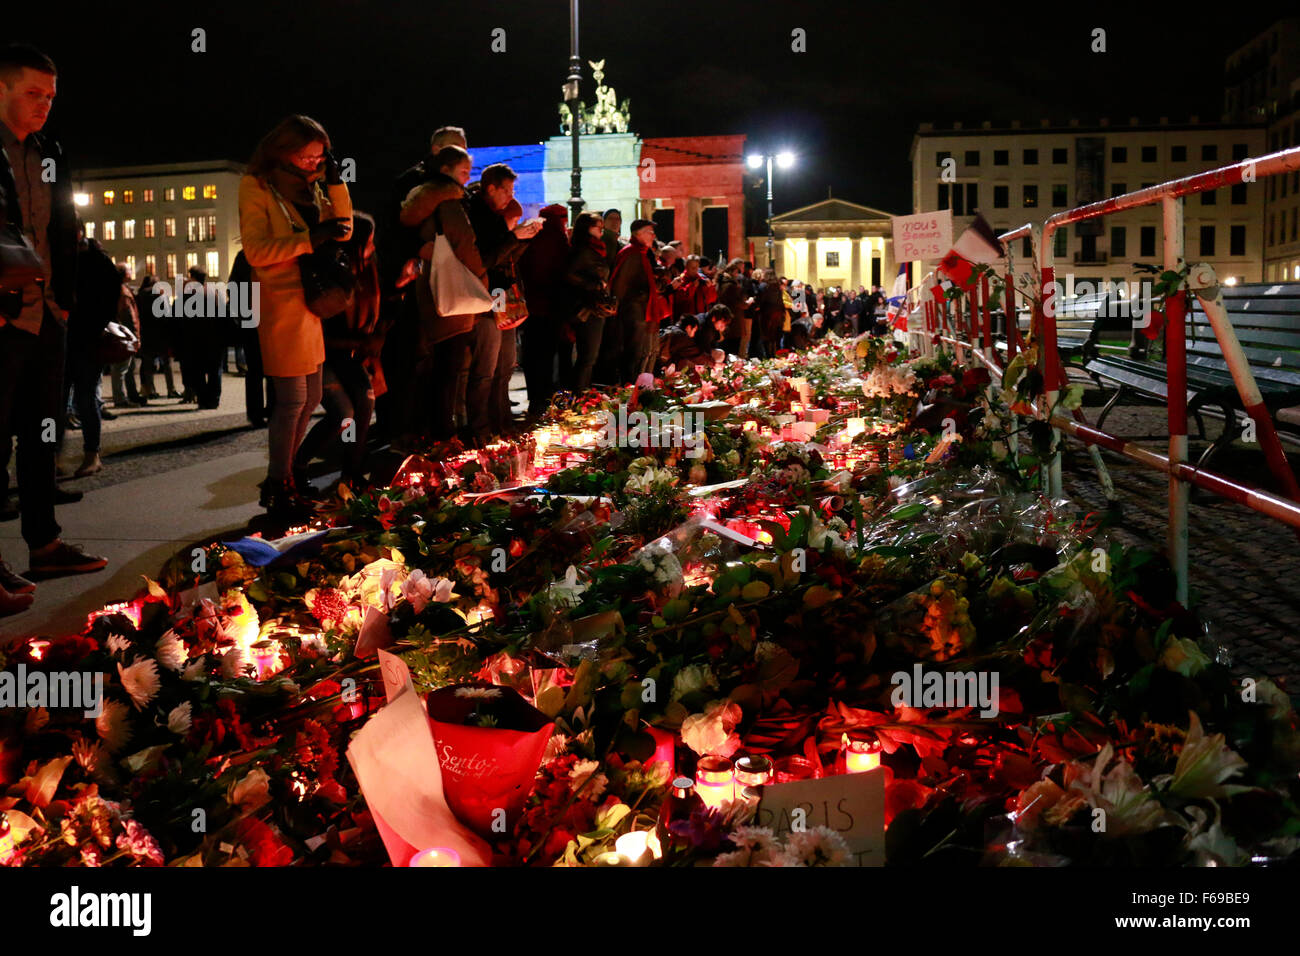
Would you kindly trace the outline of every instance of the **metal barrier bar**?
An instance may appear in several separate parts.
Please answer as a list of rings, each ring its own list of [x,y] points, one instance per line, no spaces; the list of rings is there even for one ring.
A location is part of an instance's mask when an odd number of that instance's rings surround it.
[[[1167,382],[1168,457],[1169,461],[1167,551],[1175,574],[1177,600],[1185,606],[1188,602],[1188,504],[1190,487],[1179,477],[1177,466],[1187,460],[1187,381],[1185,331],[1186,295],[1181,291],[1166,298],[1165,351]],[[1166,271],[1180,271],[1184,263],[1184,209],[1181,197],[1166,195],[1161,198],[1163,225],[1163,264]]]
[[[1197,468],[1185,462],[1173,463],[1165,456],[1137,444],[1057,415],[1052,417],[1050,424],[1089,445],[1104,447],[1139,463],[1166,473],[1300,530],[1300,504],[1270,493],[1242,485],[1214,473]]]

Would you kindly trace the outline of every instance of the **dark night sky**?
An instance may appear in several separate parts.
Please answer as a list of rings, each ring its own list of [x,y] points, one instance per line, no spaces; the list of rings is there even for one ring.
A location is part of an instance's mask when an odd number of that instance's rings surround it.
[[[919,121],[993,121],[1143,116],[1219,118],[1224,56],[1288,10],[1251,7],[1223,22],[1194,29],[1190,12],[1122,5],[1036,15],[1032,6],[844,2],[643,2],[585,0],[581,43],[584,60],[606,58],[607,82],[631,100],[632,128],[642,136],[745,133],[753,144],[797,150],[798,168],[776,178],[777,212],[834,194],[894,212],[910,212],[908,149]],[[556,132],[556,107],[568,57],[568,4],[563,0],[458,3],[334,0],[232,0],[189,13],[186,5],[147,2],[88,6],[46,3],[47,15],[19,23],[6,11],[6,35],[42,46],[60,65],[59,95],[49,127],[84,166],[219,158],[246,159],[260,135],[287,112],[306,112],[327,126],[339,155],[358,159],[357,198],[362,209],[386,200],[393,176],[423,154],[431,129],[446,122],[466,126],[471,146],[535,142]],[[1091,30],[1099,26],[1108,30],[1108,53],[1090,53]],[[208,53],[190,53],[190,29],[207,29]],[[791,53],[791,29],[807,29],[808,53]],[[507,53],[489,52],[491,30],[507,30]],[[585,97],[595,89],[584,61]],[[1171,42],[1169,54],[1155,54],[1162,37]],[[1166,76],[1161,64],[1173,64],[1179,83]]]

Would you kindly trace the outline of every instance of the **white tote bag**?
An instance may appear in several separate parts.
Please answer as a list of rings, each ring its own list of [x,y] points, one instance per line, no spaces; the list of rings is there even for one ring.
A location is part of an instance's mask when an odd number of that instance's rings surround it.
[[[430,286],[438,314],[442,316],[465,315],[476,315],[493,310],[493,299],[481,280],[458,259],[445,235],[438,233],[430,264]]]

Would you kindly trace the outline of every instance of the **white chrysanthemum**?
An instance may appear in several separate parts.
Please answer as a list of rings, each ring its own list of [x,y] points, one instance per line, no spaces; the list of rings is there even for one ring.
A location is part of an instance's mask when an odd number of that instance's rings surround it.
[[[174,672],[180,672],[186,665],[188,654],[185,641],[170,628],[158,641],[155,647],[155,657],[162,666]]]
[[[580,788],[584,797],[594,801],[601,797],[608,783],[608,779],[605,774],[597,772],[600,766],[599,762],[594,760],[579,760],[570,771],[570,780],[571,790],[576,793]]]
[[[192,703],[187,701],[178,705],[169,712],[167,720],[168,730],[182,737],[189,732],[192,724]]]
[[[129,721],[129,711],[125,704],[114,700],[105,700],[100,714],[96,719],[96,728],[98,734],[110,752],[120,751],[131,738],[132,732]]]
[[[846,842],[838,833],[825,826],[819,826],[800,832],[792,832],[786,837],[785,846],[786,865],[797,866],[849,866],[852,860],[852,854]]]
[[[464,698],[487,699],[500,698],[501,692],[499,688],[471,687],[459,687],[454,692],[454,696]]]
[[[137,710],[141,709],[155,698],[160,688],[160,680],[156,661],[151,658],[136,657],[126,669],[121,664],[117,665],[120,679],[124,689],[131,699]]]
[[[121,653],[127,650],[131,647],[131,643],[125,636],[115,633],[109,635],[107,639],[107,646],[110,653]]]
[[[190,682],[198,681],[204,677],[206,669],[205,666],[205,656],[200,656],[186,665],[181,675],[182,680]]]
[[[226,679],[233,679],[247,676],[248,671],[254,669],[253,663],[249,660],[245,648],[240,645],[234,645],[221,658],[221,676]]]

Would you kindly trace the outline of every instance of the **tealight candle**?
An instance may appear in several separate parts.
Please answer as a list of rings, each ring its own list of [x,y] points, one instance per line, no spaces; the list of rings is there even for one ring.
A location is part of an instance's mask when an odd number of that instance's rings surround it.
[[[845,773],[856,773],[874,770],[880,766],[881,742],[867,730],[849,730],[844,733],[842,740],[845,758]]]
[[[696,791],[707,807],[719,809],[734,799],[734,779],[732,763],[728,758],[711,756],[701,758],[697,763],[696,774]]]
[[[866,432],[866,422],[864,418],[856,417],[850,417],[847,423],[847,431],[848,435],[852,436]]]
[[[804,411],[804,407],[802,403],[798,402],[791,402],[790,409],[791,413],[797,416],[802,416]]]
[[[652,832],[648,830],[634,831],[619,836],[615,842],[615,848],[618,853],[629,860],[633,866],[648,866],[653,858],[653,854],[648,843]]]
[[[607,866],[624,867],[633,865],[628,858],[617,852],[604,852],[595,857],[594,866]]]
[[[742,426],[742,430],[746,432],[758,432],[759,423],[755,420],[750,419],[745,421]]]
[[[740,787],[761,787],[771,782],[773,774],[773,763],[770,758],[760,755],[750,755],[739,758],[735,763],[734,772],[735,786]]]
[[[460,867],[461,859],[457,851],[449,848],[429,848],[414,855],[408,863],[408,867]]]

